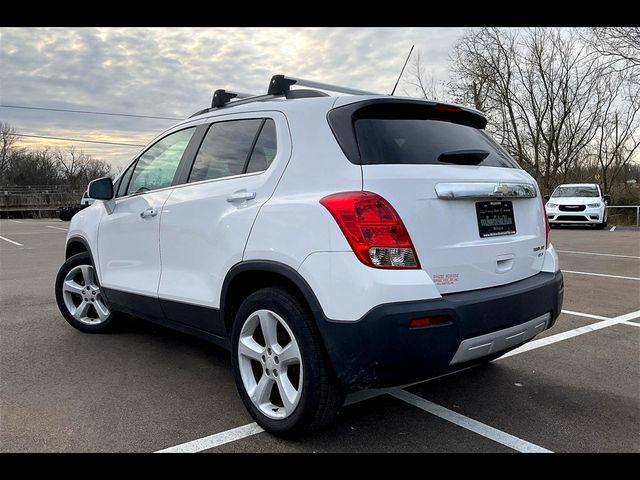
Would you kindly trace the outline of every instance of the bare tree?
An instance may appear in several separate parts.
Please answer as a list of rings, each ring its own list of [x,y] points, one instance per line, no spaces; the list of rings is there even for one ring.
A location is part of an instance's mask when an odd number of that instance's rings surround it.
[[[105,161],[94,159],[89,155],[73,146],[66,149],[53,149],[46,147],[36,150],[25,148],[18,149],[13,146],[17,138],[17,135],[14,128],[8,124],[0,122],[0,181],[17,185],[42,185],[65,184],[83,189],[93,179],[109,175],[112,170],[111,166]]]
[[[0,180],[4,177],[11,158],[11,150],[17,139],[15,129],[9,124],[4,122],[0,122]]]
[[[575,31],[564,31],[557,29],[531,29],[523,30],[490,28],[468,31],[455,46],[452,71],[453,75],[452,89],[455,98],[463,100],[484,111],[490,119],[489,128],[524,168],[536,177],[544,191],[549,191],[557,176],[566,166],[576,163],[596,134],[594,119],[601,111],[605,96],[602,69],[596,57],[590,56]]]
[[[87,183],[93,179],[109,175],[111,171],[111,167],[106,162],[95,159],[81,150],[77,150],[74,145],[63,150],[57,149],[53,153],[56,163],[61,176],[67,183],[80,187],[86,186]]]
[[[405,75],[405,82],[409,88],[404,87],[404,91],[407,96],[416,95],[423,98],[434,100],[442,100],[446,96],[445,91],[445,82],[437,80],[433,74],[427,71],[427,66],[423,63],[420,51],[418,49],[411,59],[409,66]]]
[[[631,84],[626,83],[622,76],[611,77],[607,85],[607,92],[608,96],[603,114],[597,123],[597,132],[593,147],[594,154],[600,168],[602,183],[605,191],[609,191],[619,174],[624,171],[640,149],[640,89],[636,88]]]
[[[621,71],[640,68],[640,27],[595,27],[588,30],[586,40],[596,53],[606,58],[607,63],[616,70]]]

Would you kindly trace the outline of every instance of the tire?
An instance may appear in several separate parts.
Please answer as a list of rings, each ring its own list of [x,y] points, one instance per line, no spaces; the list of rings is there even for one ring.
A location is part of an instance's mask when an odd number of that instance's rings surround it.
[[[117,314],[110,310],[104,296],[101,292],[90,255],[86,253],[79,253],[69,258],[60,268],[57,275],[55,285],[55,294],[58,307],[63,316],[74,328],[87,333],[100,333],[112,330],[116,320]],[[73,305],[76,311],[72,312]]]
[[[603,229],[607,227],[608,222],[606,220],[600,223],[596,224],[596,229]]]
[[[248,296],[240,306],[235,318],[232,334],[232,361],[233,373],[238,391],[245,406],[257,423],[268,432],[280,437],[293,438],[317,431],[331,423],[343,404],[345,394],[338,384],[330,365],[311,313],[304,303],[285,289],[273,287],[259,290]],[[297,363],[284,364],[294,360],[279,360],[278,354],[295,351],[291,345],[298,347]],[[266,341],[262,328],[263,324],[273,325],[274,321],[275,343]],[[263,392],[262,401],[253,401],[247,389]],[[287,391],[287,386],[290,394],[288,406],[282,399],[281,391]],[[241,336],[243,356],[239,355]],[[257,388],[262,384],[269,386],[262,389]]]

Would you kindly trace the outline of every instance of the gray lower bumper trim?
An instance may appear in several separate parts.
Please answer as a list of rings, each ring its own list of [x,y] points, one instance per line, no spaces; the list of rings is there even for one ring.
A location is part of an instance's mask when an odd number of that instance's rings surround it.
[[[456,353],[450,363],[452,365],[469,361],[497,352],[504,350],[529,340],[545,330],[550,319],[550,312],[536,318],[521,324],[480,336],[467,339],[462,341]]]

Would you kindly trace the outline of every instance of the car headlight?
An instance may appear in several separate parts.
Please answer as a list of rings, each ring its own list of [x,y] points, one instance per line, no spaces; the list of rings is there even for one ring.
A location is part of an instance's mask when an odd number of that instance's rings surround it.
[[[547,208],[557,208],[558,206],[558,204],[551,203],[547,203]]]
[[[598,208],[602,205],[599,203],[593,203],[591,204],[587,204],[587,207],[590,208]]]

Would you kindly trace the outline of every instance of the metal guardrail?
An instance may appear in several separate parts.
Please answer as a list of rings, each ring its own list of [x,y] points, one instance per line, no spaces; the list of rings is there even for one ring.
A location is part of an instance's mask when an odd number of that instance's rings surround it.
[[[613,208],[617,209],[621,209],[628,208],[636,209],[636,226],[640,228],[640,205],[634,206],[609,206],[608,204],[606,208],[608,209],[608,210]]]

